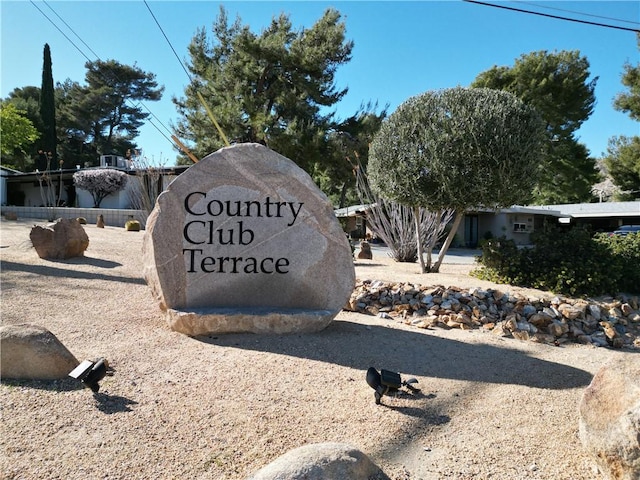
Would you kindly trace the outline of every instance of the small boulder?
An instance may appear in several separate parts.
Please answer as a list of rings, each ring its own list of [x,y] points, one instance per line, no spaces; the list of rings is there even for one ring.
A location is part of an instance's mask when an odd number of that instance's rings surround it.
[[[590,453],[605,479],[618,480],[638,480],[640,473],[640,364],[634,354],[626,354],[608,363],[599,370],[583,394],[579,408],[579,436],[585,450]]]
[[[365,454],[348,444],[336,443],[321,443],[308,445],[291,450],[254,474],[247,480],[275,480],[279,479],[296,480],[369,480],[373,479],[388,480],[388,476],[383,473]]]
[[[30,239],[37,253],[40,258],[55,259],[64,259],[83,256],[89,244],[89,238],[81,224],[75,219],[59,219],[54,222],[45,226],[34,226],[31,230],[30,235]]]
[[[42,327],[30,324],[0,325],[0,378],[40,380],[49,380],[66,378],[69,374],[79,363],[72,353],[60,342],[54,334]]]
[[[360,245],[360,250],[357,256],[358,259],[372,259],[373,257],[371,248],[370,243],[366,241],[362,241]]]

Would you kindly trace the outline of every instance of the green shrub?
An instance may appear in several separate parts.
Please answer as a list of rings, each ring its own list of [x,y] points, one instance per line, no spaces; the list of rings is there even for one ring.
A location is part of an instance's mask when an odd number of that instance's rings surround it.
[[[638,292],[640,281],[640,235],[614,236],[610,237],[604,234],[599,234],[594,237],[585,229],[577,228],[565,231],[555,227],[547,227],[532,235],[533,247],[518,249],[514,242],[504,238],[489,240],[483,244],[482,255],[478,260],[481,266],[472,273],[476,277],[500,283],[537,288],[574,296],[616,294],[623,291],[630,293]]]
[[[76,220],[81,224],[83,225],[87,224],[86,218],[82,217],[78,217]]]
[[[605,233],[601,233],[594,236],[594,241],[607,247],[614,259],[615,263],[612,267],[616,272],[619,277],[618,290],[622,292],[633,293],[639,293],[640,289],[640,233],[635,233],[624,236],[614,235],[610,236]]]
[[[128,220],[125,224],[125,230],[128,231],[140,231],[141,229],[141,225],[139,221],[135,220]]]

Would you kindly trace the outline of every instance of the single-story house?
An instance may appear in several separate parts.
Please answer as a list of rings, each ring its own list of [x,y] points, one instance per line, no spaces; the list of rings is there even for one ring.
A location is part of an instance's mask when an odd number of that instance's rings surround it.
[[[125,158],[108,155],[102,155],[100,167],[85,168],[81,169],[79,165],[74,169],[61,169],[42,172],[39,171],[24,173],[2,167],[2,180],[0,187],[2,193],[1,204],[5,206],[36,207],[57,206],[64,206],[82,208],[92,208],[94,204],[93,198],[90,192],[75,188],[73,176],[77,171],[108,168],[122,171],[131,177],[125,189],[108,196],[102,201],[100,207],[107,209],[127,209],[132,208],[132,192],[137,186],[139,177],[148,176],[145,170],[133,168]],[[163,191],[174,178],[188,168],[188,166],[177,166],[158,169],[158,191]]]
[[[482,209],[467,211],[457,233],[456,245],[475,248],[482,238],[507,236],[519,245],[531,244],[530,234],[549,221],[572,225],[588,225],[595,231],[612,231],[621,225],[640,224],[640,201],[534,206],[515,206],[498,210]],[[0,167],[0,202],[3,212],[13,207],[20,207],[20,216],[34,218],[47,218],[36,210],[54,205],[57,210],[64,209],[60,205],[85,209],[93,208],[93,198],[89,192],[75,188],[72,174],[81,169],[79,165],[74,169],[62,169],[45,172],[34,172],[24,173],[4,167]],[[158,182],[157,191],[162,192],[174,178],[186,170],[188,166],[177,166],[157,169],[158,175],[150,176],[143,170],[133,168],[126,159],[112,155],[103,155],[100,168],[114,168],[122,171],[136,180],[146,177]],[[353,238],[364,238],[373,233],[367,225],[367,212],[372,205],[355,205],[335,210],[336,216],[341,220],[344,230]],[[102,201],[100,210],[109,210],[115,224],[121,224],[119,210],[133,209],[131,192],[140,182],[130,180],[127,189],[109,196]],[[63,214],[59,210],[57,216],[73,216]]]
[[[15,170],[4,166],[0,166],[0,205],[7,205],[7,179],[11,176],[22,173]]]
[[[518,245],[531,245],[531,234],[542,227],[546,221],[557,223],[562,216],[561,212],[553,209],[545,209],[534,206],[514,206],[496,210],[484,209],[473,211],[467,211],[457,233],[460,245],[470,248],[477,248],[480,240],[495,237],[505,237],[512,240]]]
[[[578,225],[587,226],[594,231],[612,231],[622,225],[640,225],[640,201],[631,202],[613,202],[533,206],[514,206],[497,210],[483,209],[467,212],[458,229],[456,243],[458,245],[473,248],[477,247],[481,239],[491,237],[505,237],[513,240],[519,245],[527,245],[531,243],[530,234],[549,221],[565,225]],[[342,219],[346,231],[354,238],[361,238],[373,233],[367,225],[367,211],[372,207],[368,205],[355,205],[335,210],[336,216]]]
[[[466,212],[457,232],[457,236],[454,245],[472,248],[476,248],[482,238],[497,237],[505,237],[513,240],[519,245],[527,245],[531,243],[530,238],[531,233],[542,226],[545,221],[557,222],[562,215],[560,211],[547,208],[516,206],[496,210],[482,209]],[[368,234],[373,236],[373,233],[367,224],[367,212],[371,209],[371,205],[355,205],[335,210],[336,216],[342,220],[345,231],[353,238],[365,238]]]
[[[366,238],[368,234],[372,235],[371,231],[367,226],[366,213],[372,206],[362,204],[336,209],[335,212],[336,217],[341,221],[343,229],[353,239],[361,239]]]
[[[559,211],[562,215],[561,222],[573,225],[587,225],[594,231],[612,231],[623,225],[640,225],[640,201],[630,201],[626,202],[609,202],[593,203],[550,205],[537,207],[534,208]]]
[[[79,165],[74,169],[61,169],[42,172],[38,171],[25,173],[2,167],[0,180],[1,210],[3,214],[10,211],[22,218],[34,218],[39,219],[84,217],[93,222],[98,214],[103,214],[106,225],[122,226],[127,218],[133,217],[144,224],[146,216],[140,205],[135,205],[135,192],[143,182],[157,182],[154,191],[162,192],[174,178],[187,169],[189,165],[159,168],[150,174],[148,170],[134,168],[122,157],[107,155],[101,157],[101,166],[82,169]],[[75,188],[73,176],[76,171],[106,168],[117,169],[130,176],[125,189],[108,196],[101,202],[99,209],[93,209],[94,201],[90,192]]]

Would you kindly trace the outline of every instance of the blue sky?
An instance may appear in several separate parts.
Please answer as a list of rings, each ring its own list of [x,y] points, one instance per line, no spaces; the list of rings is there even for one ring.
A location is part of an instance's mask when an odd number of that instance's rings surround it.
[[[374,1],[264,1],[246,2],[223,2],[232,20],[237,15],[257,33],[282,12],[289,14],[295,28],[310,27],[329,6],[343,13],[348,38],[355,43],[351,62],[339,69],[336,78],[338,88],[349,87],[349,93],[336,107],[337,117],[344,118],[354,113],[362,103],[370,101],[389,106],[391,112],[407,98],[429,90],[469,85],[477,75],[495,65],[512,66],[516,58],[533,51],[579,50],[589,60],[591,77],[599,77],[596,88],[597,103],[593,114],[578,132],[579,138],[596,158],[606,151],[608,139],[615,135],[640,135],[640,124],[612,108],[613,96],[625,90],[620,80],[625,61],[636,65],[639,58],[635,32],[570,22],[459,1],[378,2]],[[114,59],[156,74],[158,83],[165,86],[163,101],[144,103],[159,121],[144,126],[137,141],[146,156],[155,163],[174,165],[176,154],[169,140],[171,124],[178,118],[171,97],[182,96],[188,79],[143,1],[1,1],[0,97],[5,98],[14,88],[41,84],[43,47],[46,42],[51,46],[54,82],[70,79],[84,84],[86,58],[43,14],[50,18],[89,59]],[[187,46],[197,29],[203,27],[209,31],[219,11],[219,2],[146,0],[180,57],[186,60]],[[640,28],[640,1],[513,2],[500,3],[500,5],[630,28]],[[211,135],[217,135],[212,124]]]

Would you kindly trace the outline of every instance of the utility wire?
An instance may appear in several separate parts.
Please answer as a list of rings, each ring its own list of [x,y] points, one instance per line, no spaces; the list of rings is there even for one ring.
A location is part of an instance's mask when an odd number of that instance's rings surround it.
[[[226,146],[229,146],[230,144],[227,138],[209,107],[205,101],[199,90],[196,95],[204,108],[207,114],[217,130]],[[193,83],[193,79],[182,61],[178,55],[175,49],[156,18],[146,0],[143,0],[155,22],[182,67],[190,81]],[[176,137],[172,135],[172,138],[189,157],[193,160],[193,156]]]
[[[30,3],[56,28],[78,51],[88,62],[94,61],[86,55],[86,54],[51,18],[36,5],[33,0],[30,0]],[[101,59],[89,46],[62,18],[45,0],[43,2],[62,22],[89,50],[97,59],[101,61]],[[144,103],[138,101],[137,105],[132,103],[131,99],[124,99],[136,109],[138,105],[142,106],[171,136],[171,132],[164,124]],[[173,144],[170,138],[153,122],[147,119],[166,140]],[[111,72],[115,79],[119,80],[117,75],[112,70]],[[105,78],[108,82],[111,79]]]
[[[515,4],[516,3],[524,5],[528,5],[536,7],[545,9],[558,11],[580,15],[588,17],[605,19],[620,22],[632,24],[640,25],[640,22],[603,16],[565,9],[555,7],[551,7],[546,5],[527,2],[516,0]]]
[[[33,0],[29,1],[48,21],[67,39],[78,51],[87,61],[92,61],[66,34],[66,33],[61,30],[52,19],[47,16],[36,4]]]
[[[68,25],[64,20],[47,2],[43,0],[43,2],[56,16],[82,43],[94,56],[95,57],[99,59],[99,55],[95,53],[73,29],[73,28]]]
[[[498,8],[541,16],[579,23],[597,26],[622,30],[640,33],[640,29],[606,24],[571,18],[554,15],[511,7],[483,2],[476,0],[463,0],[464,2],[482,5],[491,7]]]
[[[171,42],[164,31],[156,17],[148,4],[146,0],[143,0],[145,5],[164,37],[174,54],[180,64],[185,72],[190,81],[193,81],[192,77],[177,53]]]

